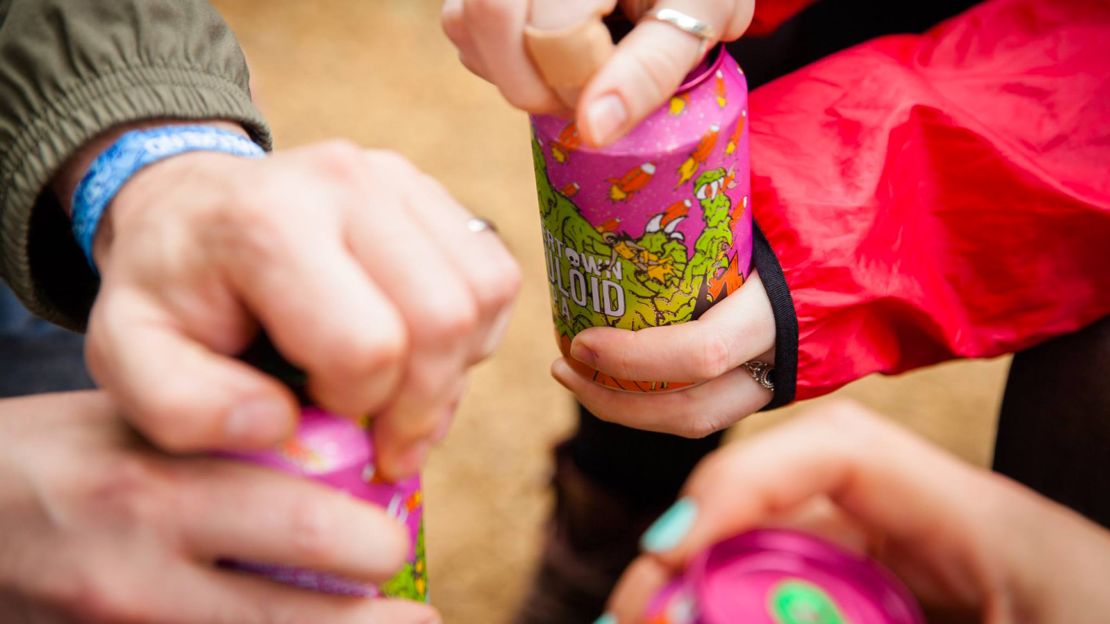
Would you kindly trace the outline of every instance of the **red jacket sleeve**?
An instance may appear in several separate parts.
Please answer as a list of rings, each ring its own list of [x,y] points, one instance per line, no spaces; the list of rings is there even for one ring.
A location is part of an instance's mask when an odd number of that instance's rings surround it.
[[[873,372],[895,373],[956,357],[987,357],[1020,350],[1053,336],[1071,332],[1110,313],[1110,4],[1102,0],[992,0],[921,35],[885,37],[839,53],[754,91],[750,100],[753,202],[756,219],[777,255],[792,296],[798,324],[797,398],[814,397]]]
[[[755,8],[752,21],[747,31],[751,35],[758,35],[770,33],[803,9],[811,4],[816,0],[756,0]]]

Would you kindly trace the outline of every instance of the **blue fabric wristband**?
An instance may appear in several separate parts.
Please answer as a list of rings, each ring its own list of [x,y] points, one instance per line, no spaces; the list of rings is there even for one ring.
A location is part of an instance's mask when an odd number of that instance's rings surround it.
[[[208,126],[190,125],[172,125],[150,129],[130,131],[122,135],[94,160],[74,191],[72,206],[72,229],[74,237],[95,273],[96,269],[92,251],[94,238],[104,212],[119,191],[130,178],[144,167],[173,156],[196,151],[218,152],[243,157],[258,158],[265,155],[264,150],[252,141],[236,133]]]

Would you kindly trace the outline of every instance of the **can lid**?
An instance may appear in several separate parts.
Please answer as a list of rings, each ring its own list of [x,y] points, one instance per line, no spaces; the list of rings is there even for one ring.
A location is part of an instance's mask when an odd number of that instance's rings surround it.
[[[676,92],[681,93],[691,89],[715,74],[723,62],[727,51],[724,44],[718,44],[709,50],[699,64],[690,71],[683,80]]]
[[[328,413],[318,408],[309,406],[302,409],[295,434],[277,448],[246,452],[222,453],[223,456],[247,461],[299,475],[312,477],[337,473],[356,467],[360,469],[373,463],[374,455],[367,431],[360,425],[346,418]]]
[[[690,570],[690,579],[706,624],[722,624],[740,621],[782,624],[924,624],[924,619],[912,595],[897,578],[873,561],[850,553],[824,540],[797,531],[762,529],[742,534],[716,545],[696,560]]]

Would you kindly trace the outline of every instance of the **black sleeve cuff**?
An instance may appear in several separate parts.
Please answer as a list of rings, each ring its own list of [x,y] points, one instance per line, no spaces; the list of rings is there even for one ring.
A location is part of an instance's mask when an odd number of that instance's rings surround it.
[[[776,331],[775,348],[775,367],[770,376],[775,388],[772,400],[763,410],[773,409],[789,404],[794,400],[796,389],[798,345],[798,327],[796,314],[792,298],[781,266],[773,250],[757,224],[753,226],[753,268],[758,272],[771,304],[775,320]]]

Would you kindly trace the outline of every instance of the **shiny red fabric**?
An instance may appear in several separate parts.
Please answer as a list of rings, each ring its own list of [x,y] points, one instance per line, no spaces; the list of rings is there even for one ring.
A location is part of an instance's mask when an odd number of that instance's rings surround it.
[[[993,0],[945,22],[923,35],[885,37],[845,50],[754,91],[750,103],[754,215],[778,255],[795,304],[799,328],[797,399],[817,396],[873,372],[895,373],[957,357],[987,357],[1019,350],[1056,335],[1071,332],[1110,313],[1110,3],[1103,0]]]
[[[807,6],[811,4],[816,0],[757,0],[752,21],[746,33],[750,35],[759,35],[769,33]]]

